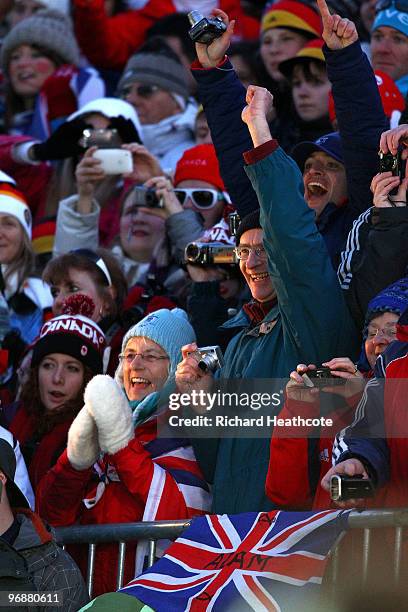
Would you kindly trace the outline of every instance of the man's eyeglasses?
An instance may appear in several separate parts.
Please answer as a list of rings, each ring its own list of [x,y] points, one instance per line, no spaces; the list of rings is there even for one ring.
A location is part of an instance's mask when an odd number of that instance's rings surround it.
[[[124,87],[122,91],[122,95],[125,99],[131,93],[135,94],[140,97],[145,98],[150,98],[161,89],[157,85],[142,84],[137,86],[133,84],[129,85]]]
[[[224,200],[230,204],[230,200],[228,194],[212,189],[175,188],[174,193],[182,205],[184,205],[188,197],[198,209],[204,210],[213,208],[219,201]]]
[[[254,252],[258,259],[263,260],[267,260],[267,254],[263,246],[259,245],[252,247],[242,245],[244,246],[236,246],[235,251],[236,255],[239,260],[244,261],[248,260],[251,252]]]
[[[167,356],[163,356],[152,353],[140,353],[131,352],[125,353],[119,355],[120,360],[125,361],[130,366],[138,355],[142,360],[144,362],[151,364],[161,360],[167,360],[168,358]]]
[[[408,12],[408,0],[378,0],[375,6],[375,14],[388,8],[394,8],[400,12]]]
[[[396,339],[397,331],[395,326],[391,326],[393,327],[383,328],[384,329],[370,328],[368,329],[367,338],[369,340],[373,340],[379,334],[380,334],[390,341],[394,340]]]

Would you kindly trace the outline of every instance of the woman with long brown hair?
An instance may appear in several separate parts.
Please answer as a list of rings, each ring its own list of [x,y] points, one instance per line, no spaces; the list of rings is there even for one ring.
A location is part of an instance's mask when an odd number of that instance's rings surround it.
[[[79,300],[77,296],[67,301],[66,314],[51,319],[42,326],[39,339],[34,345],[29,375],[22,387],[19,402],[4,409],[5,417],[10,423],[9,428],[18,440],[27,465],[34,490],[42,478],[53,465],[66,446],[68,430],[73,420],[83,405],[83,393],[86,385],[92,377],[103,370],[103,352],[105,345],[105,337],[98,325],[89,318],[95,306],[89,297],[81,296],[79,310],[85,313],[89,316],[70,314],[70,302]]]

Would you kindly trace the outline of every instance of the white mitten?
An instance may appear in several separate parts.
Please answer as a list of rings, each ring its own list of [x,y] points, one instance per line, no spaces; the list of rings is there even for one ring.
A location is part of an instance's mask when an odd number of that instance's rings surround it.
[[[71,425],[68,434],[67,454],[70,462],[73,467],[78,470],[84,470],[90,467],[97,461],[100,451],[98,442],[97,429],[94,420],[84,406],[78,414]]]
[[[131,408],[125,395],[114,379],[107,375],[97,375],[87,385],[84,396],[85,406],[95,421],[98,431],[99,444],[102,451],[113,454],[126,447],[129,442],[134,436],[134,431]]]

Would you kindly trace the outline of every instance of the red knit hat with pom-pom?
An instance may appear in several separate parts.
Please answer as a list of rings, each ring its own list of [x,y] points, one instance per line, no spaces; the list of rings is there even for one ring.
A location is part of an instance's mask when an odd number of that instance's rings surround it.
[[[103,372],[103,353],[105,346],[105,336],[99,326],[89,318],[93,314],[95,307],[93,300],[88,296],[80,294],[74,294],[66,299],[63,306],[63,315],[50,319],[42,326],[39,337],[34,346],[31,365],[35,366],[39,364],[43,358],[52,353],[61,353],[71,356],[90,368],[95,374]]]

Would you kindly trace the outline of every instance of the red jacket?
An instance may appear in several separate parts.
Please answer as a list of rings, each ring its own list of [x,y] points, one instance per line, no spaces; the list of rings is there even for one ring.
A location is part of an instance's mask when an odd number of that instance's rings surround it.
[[[332,419],[332,426],[320,429],[306,426],[302,428],[298,427],[293,428],[292,435],[289,427],[275,425],[271,439],[269,465],[266,480],[266,493],[271,501],[280,508],[295,509],[324,509],[332,507],[329,495],[320,485],[320,481],[331,467],[332,451],[335,434],[351,422],[360,394],[349,399],[343,410],[333,411],[326,415],[326,419]],[[313,403],[292,400],[288,399],[278,417],[286,419],[296,416],[304,418],[313,418],[320,417],[320,409],[319,400]]]
[[[68,431],[74,417],[70,417],[65,421],[58,424],[48,433],[45,434],[38,442],[33,453],[30,461],[27,466],[30,479],[34,492],[37,486],[43,477],[56,462],[59,456],[66,447]],[[25,408],[22,405],[18,410],[9,427],[9,429],[17,439],[19,441],[22,453],[26,457],[27,445],[32,442],[36,432],[37,420],[33,415],[28,414]]]
[[[135,429],[136,437],[123,449],[113,455],[106,455],[91,469],[76,471],[69,462],[66,451],[62,454],[57,463],[42,480],[36,496],[38,513],[54,526],[66,526],[76,524],[99,524],[133,522],[142,520],[182,519],[205,513],[209,508],[210,498],[207,487],[195,458],[192,448],[187,440],[157,438],[157,422],[155,417]],[[108,544],[97,547],[94,595],[116,590],[117,545]],[[128,543],[124,579],[128,583],[134,577],[136,545]],[[86,571],[87,548],[79,547],[72,553],[82,570]]]
[[[21,164],[14,161],[12,155],[12,149],[15,144],[29,141],[33,141],[33,138],[25,136],[16,136],[0,135],[0,168],[6,173],[16,180],[18,190],[22,192],[33,215],[34,221],[44,217],[45,211],[44,207],[48,188],[48,184],[53,171],[51,166],[46,163],[41,163],[36,165],[26,164]]]
[[[149,0],[144,7],[138,10],[125,11],[111,17],[107,17],[104,6],[104,0],[73,0],[75,31],[80,47],[91,63],[99,68],[122,70],[130,56],[142,45],[145,40],[147,30],[162,18],[177,12],[172,0]],[[245,39],[256,39],[259,34],[259,22],[255,19],[244,14],[240,4],[239,0],[219,0],[219,7],[227,13],[231,19],[237,19],[235,35]]]

